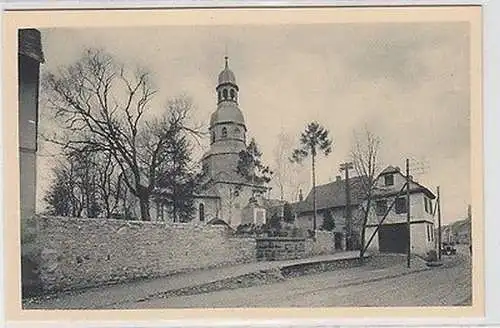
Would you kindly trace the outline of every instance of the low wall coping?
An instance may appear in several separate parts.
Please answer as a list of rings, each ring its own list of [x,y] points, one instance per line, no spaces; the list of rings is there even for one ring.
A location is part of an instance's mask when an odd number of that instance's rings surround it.
[[[255,239],[258,241],[256,242],[263,241],[300,241],[304,241],[307,239],[305,238],[287,237],[259,237]]]

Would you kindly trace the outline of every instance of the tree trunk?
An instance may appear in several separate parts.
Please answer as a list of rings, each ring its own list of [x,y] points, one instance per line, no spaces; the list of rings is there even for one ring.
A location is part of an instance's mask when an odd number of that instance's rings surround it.
[[[360,244],[361,245],[360,250],[360,261],[363,262],[366,250],[365,248],[369,245],[365,245],[366,227],[368,220],[370,211],[371,203],[371,195],[370,195],[367,201],[367,206],[363,219]]]
[[[361,243],[360,252],[359,258],[360,256],[360,261],[362,262],[364,261],[365,247],[365,237],[366,229],[365,227],[366,223],[364,223],[363,226],[361,233],[361,238],[360,245]]]
[[[151,219],[149,211],[150,204],[149,203],[150,194],[146,188],[142,186],[139,186],[138,191],[138,196],[140,204],[141,220],[144,221],[151,221]]]
[[[315,189],[316,184],[315,177],[316,179],[315,172],[315,157],[313,152],[312,157],[312,170],[313,190],[313,232],[315,237],[317,221],[316,204],[316,187]]]

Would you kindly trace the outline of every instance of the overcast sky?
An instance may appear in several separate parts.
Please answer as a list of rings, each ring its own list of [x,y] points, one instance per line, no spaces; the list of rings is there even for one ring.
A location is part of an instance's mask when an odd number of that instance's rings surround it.
[[[215,90],[217,75],[223,67],[226,52],[240,88],[240,106],[245,116],[249,135],[256,138],[264,153],[264,157],[271,164],[277,136],[282,131],[297,139],[308,121],[317,120],[329,130],[334,143],[333,154],[318,161],[317,179],[319,184],[332,181],[338,173],[339,163],[348,159],[354,130],[361,130],[366,126],[382,139],[380,159],[383,164],[403,167],[407,156],[416,162],[426,162],[426,174],[414,174],[417,179],[434,191],[436,186],[441,185],[443,223],[463,218],[470,200],[470,141],[469,28],[467,23],[379,23],[279,26],[210,26],[97,29],[62,29],[42,30],[45,57],[44,71],[74,62],[86,47],[101,47],[123,62],[149,68],[158,89],[157,108],[168,99],[184,93],[192,97],[197,109],[197,117],[208,125],[209,116],[216,108]],[[49,159],[41,156],[39,160],[40,191],[45,188]],[[302,173],[310,189],[311,183],[308,170]]]

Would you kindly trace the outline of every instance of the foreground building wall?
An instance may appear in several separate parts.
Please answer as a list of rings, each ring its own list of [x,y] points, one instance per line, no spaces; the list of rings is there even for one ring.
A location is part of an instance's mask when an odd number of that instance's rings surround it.
[[[21,218],[29,217],[35,214],[36,196],[36,162],[37,142],[38,108],[39,86],[39,71],[40,65],[43,61],[43,57],[40,32],[35,29],[21,29],[18,33],[18,40],[19,44],[18,55],[18,99],[19,131],[20,173],[20,191],[21,209],[20,207]]]

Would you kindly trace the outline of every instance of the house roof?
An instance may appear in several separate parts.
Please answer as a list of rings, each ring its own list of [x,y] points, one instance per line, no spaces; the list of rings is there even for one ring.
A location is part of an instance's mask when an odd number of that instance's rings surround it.
[[[343,207],[346,206],[346,180],[337,180],[324,185],[316,186],[316,209],[319,210],[329,208]],[[363,179],[367,178],[357,176],[359,177],[353,177],[349,179],[351,201],[351,205],[357,205],[361,203],[364,194],[362,190],[363,186]],[[313,190],[310,192],[304,201],[291,204],[292,210],[296,212],[305,212],[313,210]]]
[[[338,180],[322,185],[316,186],[316,209],[320,210],[328,208],[346,207],[346,200],[345,179],[343,180]],[[349,179],[350,189],[351,205],[358,205],[364,200],[365,194],[363,190],[367,177],[356,176]],[[313,211],[313,190],[311,190],[306,199],[300,202],[292,203],[292,210],[297,213]],[[429,189],[415,181],[410,181],[410,193],[422,192],[432,199],[436,197]],[[392,196],[400,191],[393,188],[384,189],[379,189],[374,191],[374,197],[378,198]],[[398,167],[388,166],[379,174],[379,177],[383,175],[393,173],[402,174]]]
[[[401,173],[401,171],[399,167],[389,166],[388,165],[379,175],[379,176],[391,173]]]

